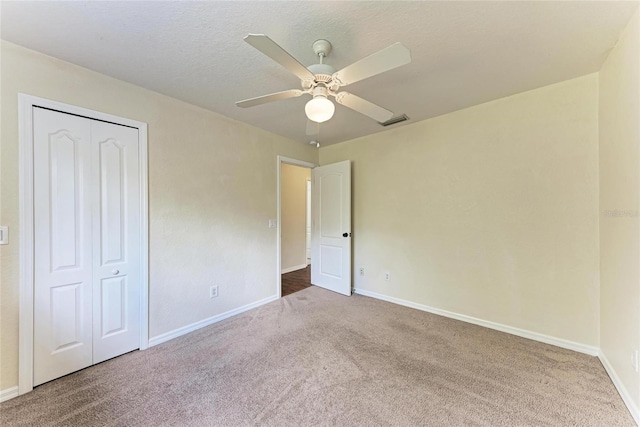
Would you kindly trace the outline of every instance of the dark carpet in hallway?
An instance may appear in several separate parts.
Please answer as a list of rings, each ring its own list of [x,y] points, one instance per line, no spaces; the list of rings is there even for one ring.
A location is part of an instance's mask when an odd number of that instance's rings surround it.
[[[311,266],[308,264],[306,268],[283,274],[282,275],[282,295],[283,297],[307,288],[311,286],[310,277],[310,272]]]

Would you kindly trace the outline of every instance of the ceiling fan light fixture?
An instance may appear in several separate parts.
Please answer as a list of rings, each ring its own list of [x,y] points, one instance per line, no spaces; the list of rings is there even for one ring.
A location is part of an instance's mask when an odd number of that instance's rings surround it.
[[[322,95],[318,95],[306,103],[305,108],[305,112],[308,118],[314,122],[321,123],[331,119],[335,111],[335,106],[326,96]]]

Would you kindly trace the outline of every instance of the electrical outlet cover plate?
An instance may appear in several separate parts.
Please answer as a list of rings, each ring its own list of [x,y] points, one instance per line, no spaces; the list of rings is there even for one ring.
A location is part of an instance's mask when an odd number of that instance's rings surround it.
[[[211,286],[210,289],[210,298],[214,298],[218,297],[218,286]]]

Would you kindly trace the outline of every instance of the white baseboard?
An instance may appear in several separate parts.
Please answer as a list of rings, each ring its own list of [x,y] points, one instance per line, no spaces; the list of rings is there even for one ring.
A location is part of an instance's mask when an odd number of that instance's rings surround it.
[[[151,338],[149,341],[149,347],[151,347],[181,336],[199,329],[221,321],[233,316],[279,299],[277,295],[276,295],[248,304],[226,312],[191,324]]]
[[[18,390],[18,386],[14,386],[0,391],[0,402],[3,402],[9,400],[18,396],[19,395]]]
[[[630,412],[636,423],[636,424],[640,426],[640,410],[632,398],[630,394],[618,376],[616,372],[602,351],[600,351],[598,357],[612,381],[625,404]]]
[[[290,272],[295,271],[306,268],[308,264],[305,263],[297,266],[286,268],[285,268],[281,270],[281,274],[289,273]]]
[[[485,327],[518,336],[568,349],[593,356],[599,356],[599,348],[530,331],[461,314],[456,313],[393,297],[388,296],[365,290],[356,288],[355,293],[416,309],[438,315]]]

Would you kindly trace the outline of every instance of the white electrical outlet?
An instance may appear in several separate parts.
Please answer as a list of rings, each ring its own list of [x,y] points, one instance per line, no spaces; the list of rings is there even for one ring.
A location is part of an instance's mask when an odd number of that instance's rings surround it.
[[[388,280],[386,281],[390,280],[390,272],[385,272],[385,280]]]
[[[215,286],[211,286],[210,289],[210,298],[214,298],[218,297],[218,287],[217,285]]]
[[[360,276],[364,276],[364,269],[362,266],[359,270],[359,272]]]
[[[632,365],[636,373],[639,371],[639,352],[638,350],[634,350],[632,353]]]

